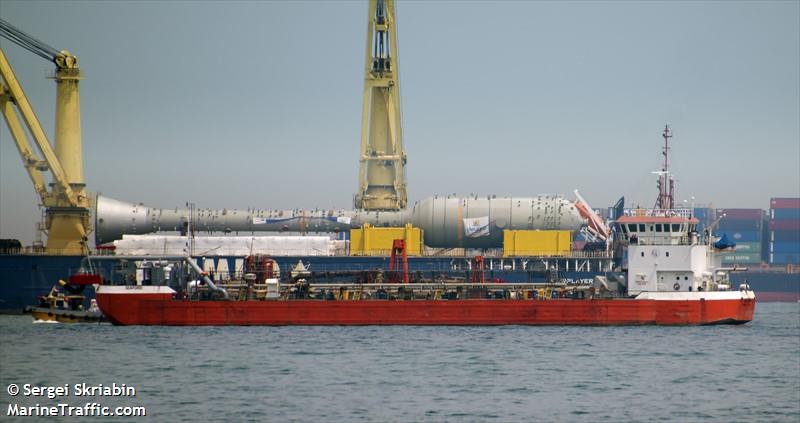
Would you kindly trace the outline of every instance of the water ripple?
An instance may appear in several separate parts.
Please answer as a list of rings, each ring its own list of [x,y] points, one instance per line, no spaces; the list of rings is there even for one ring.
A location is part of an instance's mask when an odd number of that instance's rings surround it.
[[[323,421],[327,422],[374,421],[486,421],[694,421],[799,422],[800,412],[800,306],[796,304],[758,304],[756,320],[744,326],[686,327],[240,327],[229,328],[115,327],[108,325],[32,325],[28,317],[0,316],[0,384],[62,385],[66,383],[124,383],[137,388],[137,396],[117,403],[146,405],[154,421]],[[0,410],[7,407],[8,397],[0,392]]]

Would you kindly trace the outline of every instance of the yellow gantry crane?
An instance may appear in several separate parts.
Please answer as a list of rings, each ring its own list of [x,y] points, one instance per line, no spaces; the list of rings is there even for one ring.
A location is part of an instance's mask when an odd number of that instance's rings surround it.
[[[4,53],[0,47],[0,108],[31,180],[45,210],[45,229],[48,237],[46,247],[48,251],[69,254],[80,254],[84,252],[88,235],[91,230],[90,207],[84,184],[80,118],[80,104],[78,84],[81,78],[77,58],[65,50],[59,51],[36,39],[0,19],[0,36],[54,63],[56,68],[53,78],[56,82],[55,148],[52,147]],[[30,147],[29,134],[33,140],[42,158]],[[48,187],[43,172],[51,173],[52,181]]]
[[[405,172],[406,156],[402,140],[397,38],[394,0],[370,0],[369,6],[365,69],[365,75],[359,168],[359,190],[355,197],[355,208],[367,210],[399,210],[405,208],[407,203]]]

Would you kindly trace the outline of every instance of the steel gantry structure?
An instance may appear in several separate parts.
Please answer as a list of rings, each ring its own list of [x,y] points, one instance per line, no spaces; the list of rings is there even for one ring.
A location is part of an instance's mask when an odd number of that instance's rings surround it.
[[[365,67],[365,74],[359,166],[359,189],[354,201],[356,209],[384,211],[405,209],[407,202],[405,171],[406,157],[402,139],[397,37],[394,0],[370,0],[369,7]]]
[[[65,50],[59,51],[21,31],[5,21],[0,20],[0,36],[54,63],[56,67],[53,77],[57,84],[54,149],[47,137],[5,55],[0,47],[0,108],[24,165],[45,210],[45,227],[48,251],[79,254],[83,253],[86,246],[87,236],[91,230],[90,200],[85,190],[83,168],[80,114],[79,82],[81,78],[77,57]],[[41,157],[32,149],[29,140],[30,135]],[[53,181],[47,184],[44,174],[48,170]]]

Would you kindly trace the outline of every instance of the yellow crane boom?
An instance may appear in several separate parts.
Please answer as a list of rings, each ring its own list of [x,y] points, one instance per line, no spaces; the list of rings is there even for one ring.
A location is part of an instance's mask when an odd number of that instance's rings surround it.
[[[0,109],[34,187],[46,211],[47,247],[49,251],[80,254],[84,251],[88,234],[91,230],[89,200],[86,194],[83,173],[78,82],[81,78],[76,57],[65,51],[58,51],[26,34],[5,21],[0,20],[0,36],[54,63],[56,67],[54,78],[57,83],[56,106],[56,123],[55,150],[51,145],[2,49],[0,49]],[[43,172],[49,170],[52,175],[52,188],[48,190]],[[28,134],[32,137],[34,144],[43,158],[43,161],[31,147]]]
[[[355,197],[355,208],[367,210],[398,210],[406,207],[407,201],[405,172],[406,156],[402,140],[401,114],[397,40],[394,0],[370,0],[369,5],[365,67],[365,75],[359,167],[359,190]]]

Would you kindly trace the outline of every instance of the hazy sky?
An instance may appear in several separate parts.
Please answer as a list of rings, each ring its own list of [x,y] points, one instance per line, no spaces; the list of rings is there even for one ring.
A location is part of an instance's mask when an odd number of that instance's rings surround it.
[[[769,197],[800,196],[800,2],[690,1],[555,2],[399,1],[398,8],[401,95],[410,201],[443,193],[532,195],[559,192],[571,198],[576,187],[594,207],[608,206],[623,194],[631,202],[649,206],[655,201],[655,174],[660,162],[661,130],[666,122],[674,129],[672,153],[678,200],[691,198],[720,207],[769,207]],[[0,1],[0,17],[41,40],[77,55],[85,78],[81,83],[83,142],[87,188],[118,199],[172,208],[193,200],[199,207],[350,208],[357,184],[367,3],[363,2],[72,2]],[[0,237],[32,241],[38,201],[4,122],[0,126]],[[52,137],[55,83],[45,78],[54,65],[2,39],[1,44],[47,132]]]

